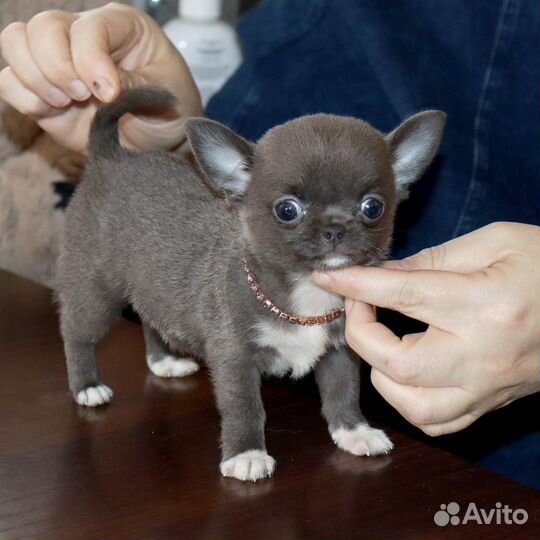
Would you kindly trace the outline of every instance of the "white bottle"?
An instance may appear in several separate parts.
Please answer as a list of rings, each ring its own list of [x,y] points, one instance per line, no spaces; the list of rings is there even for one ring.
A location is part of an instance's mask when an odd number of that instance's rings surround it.
[[[172,19],[163,28],[166,34],[183,56],[200,91],[203,105],[222,87],[242,62],[242,57],[236,33],[232,26],[219,20],[221,14],[222,0],[179,0],[179,18]]]

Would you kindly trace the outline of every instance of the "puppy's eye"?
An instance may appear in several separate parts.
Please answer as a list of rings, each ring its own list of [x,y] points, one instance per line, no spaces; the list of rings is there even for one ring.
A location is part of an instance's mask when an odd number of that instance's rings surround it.
[[[305,207],[299,200],[291,196],[286,196],[277,200],[274,206],[274,213],[277,218],[284,223],[291,224],[299,223],[305,214]]]
[[[358,209],[358,213],[368,222],[373,222],[380,218],[383,215],[385,207],[384,201],[378,196],[374,195],[366,195],[362,200],[360,204]]]

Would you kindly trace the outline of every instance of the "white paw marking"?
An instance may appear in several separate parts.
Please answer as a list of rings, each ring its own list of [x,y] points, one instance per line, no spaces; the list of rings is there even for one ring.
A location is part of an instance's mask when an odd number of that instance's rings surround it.
[[[394,446],[392,442],[382,430],[371,427],[365,424],[358,424],[355,428],[351,429],[339,428],[331,433],[332,438],[337,446],[341,449],[355,455],[362,456],[371,456],[383,454],[387,454],[392,450]]]
[[[248,480],[254,482],[260,479],[271,477],[274,471],[276,463],[274,459],[264,451],[258,450],[250,450],[239,454],[221,463],[220,468],[221,472],[224,477],[232,477],[244,481]]]
[[[102,384],[100,385],[86,388],[78,393],[75,399],[78,404],[90,407],[94,407],[108,403],[113,396],[113,391],[107,386]]]
[[[184,377],[193,374],[199,370],[199,365],[191,359],[185,358],[178,358],[171,356],[166,356],[158,361],[152,361],[152,356],[150,355],[147,359],[148,366],[154,375],[161,377]]]

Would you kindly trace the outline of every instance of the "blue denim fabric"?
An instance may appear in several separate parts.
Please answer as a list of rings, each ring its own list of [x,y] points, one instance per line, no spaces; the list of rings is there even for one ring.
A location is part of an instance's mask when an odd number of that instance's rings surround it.
[[[383,131],[389,131],[409,115],[425,108],[438,108],[448,113],[448,122],[439,157],[426,176],[413,187],[410,199],[399,210],[393,254],[397,259],[495,221],[504,220],[540,224],[540,63],[537,56],[540,39],[540,3],[536,0],[266,0],[240,20],[238,28],[246,60],[224,89],[210,101],[206,114],[225,123],[248,138],[255,139],[276,124],[304,114],[324,112],[361,117]],[[527,451],[538,460],[540,449],[531,442]]]
[[[540,432],[533,432],[519,438],[510,444],[494,451],[490,454],[480,460],[483,465],[503,475],[507,476],[534,488],[540,491],[540,460],[538,454],[538,450],[540,447]]]

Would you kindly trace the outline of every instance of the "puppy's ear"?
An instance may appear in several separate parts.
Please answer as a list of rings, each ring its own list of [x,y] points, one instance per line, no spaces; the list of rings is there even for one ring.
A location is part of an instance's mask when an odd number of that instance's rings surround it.
[[[441,140],[446,120],[446,114],[436,110],[428,110],[411,116],[385,137],[390,149],[392,157],[392,166],[394,170],[397,192],[400,199],[407,199],[409,186],[421,176],[436,154]]]
[[[186,121],[185,130],[195,156],[201,169],[218,190],[233,198],[240,198],[244,193],[251,179],[250,169],[252,165],[254,145],[236,134],[225,126],[217,122],[202,118],[193,118]]]

